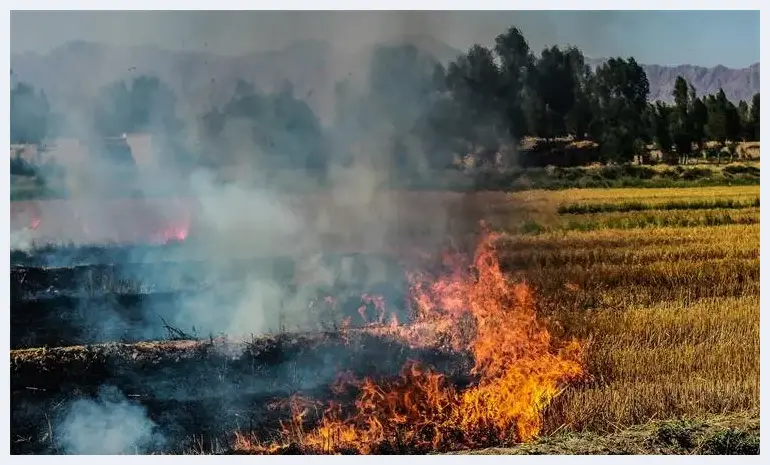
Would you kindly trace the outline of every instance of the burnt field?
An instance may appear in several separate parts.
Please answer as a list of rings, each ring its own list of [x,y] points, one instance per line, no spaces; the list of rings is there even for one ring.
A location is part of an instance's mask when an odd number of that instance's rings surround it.
[[[46,250],[47,256],[28,255],[11,268],[11,348],[76,345],[114,341],[130,342],[168,338],[187,338],[217,336],[222,332],[232,332],[233,310],[256,289],[268,288],[274,295],[270,300],[269,320],[242,330],[269,328],[273,331],[292,330],[292,313],[315,309],[318,314],[314,322],[319,329],[331,329],[346,319],[352,327],[369,323],[360,308],[368,306],[362,296],[371,294],[381,296],[395,306],[401,307],[405,289],[404,274],[397,260],[392,257],[371,254],[327,255],[318,258],[314,265],[325,272],[323,276],[309,274],[291,258],[264,258],[208,262],[200,260],[172,261],[150,261],[145,254],[141,262],[130,262],[129,255],[137,256],[136,250],[113,250],[89,247],[84,249],[73,248],[62,251]],[[52,256],[60,263],[65,255],[68,261],[81,264],[65,267],[44,267],[38,265]],[[320,305],[327,296],[334,296],[336,306]],[[155,259],[170,252],[154,248]]]
[[[162,247],[50,247],[34,253],[17,253],[11,270],[12,426],[12,453],[78,453],[102,449],[71,444],[55,425],[70,424],[73,406],[88,399],[107,417],[112,409],[139,409],[142,428],[151,424],[152,439],[142,438],[143,452],[191,452],[205,440],[208,453],[215,450],[214,444],[229,445],[234,431],[277,431],[279,421],[287,411],[270,405],[278,399],[296,395],[325,399],[340,395],[328,391],[341,372],[358,377],[395,376],[409,359],[430,360],[459,380],[469,377],[468,357],[444,350],[412,347],[371,330],[396,320],[409,321],[403,301],[406,290],[403,270],[395,258],[382,255],[342,254],[316,257],[313,267],[299,266],[290,257],[212,261],[193,260],[171,261],[179,247],[178,243]],[[264,301],[265,309],[248,306],[249,315],[238,314],[267,288],[276,298]],[[46,263],[67,263],[73,266],[41,266]],[[312,271],[323,269],[323,277]]]
[[[409,348],[399,341],[362,330],[339,332],[285,335],[256,338],[244,344],[219,340],[150,342],[131,344],[110,344],[47,349],[30,349],[14,351],[11,358],[11,394],[12,454],[116,452],[115,445],[96,446],[86,450],[74,446],[65,429],[73,429],[78,399],[91,399],[99,413],[92,428],[98,428],[104,417],[120,414],[122,410],[137,411],[138,418],[122,415],[127,427],[141,430],[140,436],[120,438],[129,444],[140,441],[145,452],[187,453],[195,451],[208,453],[227,450],[234,431],[265,433],[266,438],[280,429],[278,421],[291,415],[289,403],[275,404],[276,400],[296,396],[351,401],[350,394],[329,389],[340,373],[377,379],[396,375],[409,360],[427,360],[461,385],[470,382],[470,359],[446,350]],[[117,452],[133,452],[119,448]]]
[[[581,375],[579,343],[551,344],[547,329],[535,319],[531,296],[527,286],[505,286],[493,249],[485,235],[471,271],[467,258],[446,256],[434,275],[411,275],[391,259],[366,255],[322,257],[320,268],[328,272],[324,280],[273,260],[233,268],[189,263],[135,263],[51,268],[17,267],[13,272],[11,378],[11,440],[13,453],[320,453],[425,453],[528,440],[540,429],[538,398],[553,395],[560,381]],[[151,288],[150,277],[163,276],[167,288],[184,276],[197,290],[127,293],[117,286],[140,275],[146,280],[129,288]],[[519,331],[500,333],[498,329],[508,317],[520,325]],[[186,328],[194,319],[199,329],[221,327],[220,335],[210,330],[207,336]],[[272,292],[281,297],[280,305],[260,298]],[[280,321],[267,321],[268,312]]]

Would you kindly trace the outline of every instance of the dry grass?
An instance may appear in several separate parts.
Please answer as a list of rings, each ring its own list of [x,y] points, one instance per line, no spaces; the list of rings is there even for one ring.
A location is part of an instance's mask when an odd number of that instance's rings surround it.
[[[547,429],[611,431],[651,420],[745,411],[759,408],[759,295],[742,297],[706,299],[687,305],[669,301],[650,307],[629,308],[623,311],[605,310],[587,312],[581,324],[567,329],[590,337],[589,370],[593,378],[583,385],[570,388],[550,406],[546,417]]]
[[[599,435],[592,432],[583,432],[577,433],[564,431],[550,436],[544,437],[534,442],[509,448],[491,448],[474,451],[460,452],[464,454],[485,455],[536,454],[541,455],[573,454],[584,455],[652,454],[656,455],[667,454],[715,454],[719,455],[732,454],[757,454],[759,450],[759,414],[755,411],[732,414],[711,416],[707,419],[688,418],[664,421],[649,421],[618,431]]]
[[[653,420],[755,411],[759,408],[759,208],[735,208],[663,209],[673,203],[704,203],[731,200],[738,204],[749,204],[759,197],[759,186],[664,189],[593,189],[554,191],[532,191],[506,195],[478,194],[467,205],[496,228],[507,232],[500,247],[502,263],[515,279],[525,279],[538,291],[541,314],[552,317],[556,334],[580,336],[590,341],[587,363],[591,379],[566,391],[548,408],[545,433],[557,431],[612,432]],[[623,204],[640,203],[660,210],[574,214],[558,214],[559,206],[573,204]],[[536,235],[520,234],[524,222],[538,222],[544,228]],[[741,224],[720,224],[721,218]]]
[[[743,224],[758,222],[758,208],[727,209],[662,210],[604,213],[592,216],[591,214],[571,215],[558,214],[559,208],[575,204],[588,205],[630,204],[635,203],[653,207],[674,203],[698,203],[724,201],[729,199],[738,204],[749,204],[759,198],[759,186],[744,186],[728,187],[721,186],[700,188],[573,189],[554,191],[538,190],[507,194],[479,193],[467,202],[466,211],[473,211],[487,219],[494,228],[505,231],[517,232],[527,225],[535,225],[535,232],[550,231],[564,229],[572,223],[572,229],[633,228],[641,226],[693,226],[715,224]]]
[[[719,199],[727,197],[735,199],[751,199],[759,196],[759,186],[719,186],[715,187],[689,188],[663,188],[593,189],[571,189],[556,191],[533,191],[511,194],[511,201],[524,201],[528,203],[540,201],[559,204],[597,201],[602,202],[629,202],[633,201],[648,202],[652,201],[665,202],[675,200],[682,201],[686,200]]]
[[[759,224],[760,208],[751,208],[727,209],[662,210],[579,214],[570,214],[560,215],[558,223],[547,226],[564,229],[589,230],[609,228],[614,229],[620,229],[643,228],[677,226],[687,227],[704,225],[711,226],[717,226],[735,224]]]
[[[746,202],[759,197],[758,186],[690,189],[643,189],[583,190],[518,193],[509,197],[517,212],[528,211],[549,225],[552,230],[536,235],[516,235],[522,216],[505,218],[497,206],[496,226],[511,231],[500,246],[503,263],[514,277],[527,279],[539,292],[541,313],[552,318],[556,334],[578,336],[590,342],[586,360],[591,379],[569,388],[549,406],[545,418],[545,434],[563,431],[613,433],[648,421],[759,411],[759,208],[732,209],[664,210],[558,215],[558,205],[578,203],[621,203],[636,202],[655,205],[725,199]],[[709,227],[703,219],[715,215],[756,223]],[[585,231],[566,231],[578,218],[592,222],[604,229]]]

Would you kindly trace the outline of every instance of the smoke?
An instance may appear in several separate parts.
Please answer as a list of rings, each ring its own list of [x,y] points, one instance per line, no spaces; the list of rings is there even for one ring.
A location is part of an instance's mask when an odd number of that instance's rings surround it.
[[[110,386],[103,386],[94,400],[84,398],[71,401],[55,428],[57,448],[65,454],[90,455],[141,454],[155,450],[164,444],[164,436],[158,432],[156,424],[148,417],[144,408],[137,404],[129,402],[117,388]]]
[[[78,110],[62,115],[62,125],[82,142],[60,147],[57,156],[64,166],[68,199],[32,202],[28,205],[41,222],[36,229],[24,228],[12,238],[12,249],[29,248],[35,241],[108,246],[115,241],[124,247],[107,255],[118,276],[138,283],[119,296],[99,295],[98,288],[72,308],[52,308],[51,315],[73,313],[79,343],[162,339],[169,336],[206,338],[223,335],[235,342],[268,333],[330,329],[348,315],[355,326],[365,323],[358,313],[363,294],[380,295],[402,323],[406,320],[404,270],[393,262],[413,258],[413,250],[432,252],[443,243],[462,196],[444,192],[412,192],[397,189],[415,177],[429,176],[415,121],[431,102],[422,91],[437,61],[408,47],[390,46],[379,49],[376,58],[347,55],[338,62],[359,70],[347,83],[347,94],[331,99],[338,121],[326,127],[305,103],[305,89],[269,93],[242,86],[215,109],[228,116],[217,134],[200,142],[190,121],[201,123],[203,110],[179,95],[173,118],[187,122],[186,132],[173,132],[158,122],[169,118],[148,117],[145,130],[152,135],[149,164],[131,147],[134,163],[125,164],[109,150],[121,151],[129,141],[112,140],[107,144],[93,117],[95,104],[80,101]],[[152,406],[153,417],[115,388],[104,388],[96,399],[73,401],[55,429],[59,450],[68,453],[142,453],[157,450],[166,438],[172,438],[175,417],[167,421],[154,416],[160,407]],[[186,402],[214,398],[219,412],[249,408],[239,396],[274,390],[274,379],[242,382],[240,375],[208,383],[183,382],[166,372],[148,376],[140,369],[131,383],[155,401]],[[291,357],[271,372],[285,389],[310,389],[329,384],[338,372],[340,353],[325,353],[299,367]],[[84,258],[75,249],[39,255],[45,267],[70,268]],[[144,244],[149,238],[158,243],[170,238],[184,241],[159,251]],[[360,360],[383,369],[397,360]],[[177,367],[193,380],[196,367]],[[105,70],[94,70],[93,79],[106,74]],[[279,74],[285,71],[277,64],[271,72]],[[324,297],[333,297],[337,304],[329,305]],[[344,67],[333,74],[345,76]],[[106,293],[117,287],[108,283]],[[80,149],[88,155],[74,156]],[[105,257],[88,257],[97,262]]]
[[[416,235],[423,244],[439,244],[446,231],[448,216],[442,199],[391,190],[407,172],[394,158],[395,147],[402,143],[426,101],[417,98],[434,62],[406,47],[385,47],[376,54],[365,86],[349,97],[361,103],[345,116],[351,124],[330,128],[326,134],[341,142],[331,150],[350,151],[353,157],[340,156],[337,152],[322,150],[307,108],[283,89],[276,94],[249,93],[248,86],[242,86],[233,118],[229,118],[210,155],[226,162],[211,170],[190,159],[181,161],[167,141],[178,137],[161,124],[150,128],[157,163],[131,165],[111,155],[96,127],[83,115],[73,115],[72,125],[86,142],[91,153],[86,162],[66,166],[70,199],[43,205],[40,238],[58,241],[105,243],[111,241],[132,243],[146,241],[146,230],[183,223],[188,228],[174,258],[189,265],[189,273],[202,278],[206,285],[171,301],[150,299],[141,306],[146,330],[131,329],[130,334],[156,335],[162,318],[189,335],[225,334],[237,337],[289,329],[310,330],[326,324],[325,317],[307,310],[314,300],[333,291],[358,286],[355,292],[367,293],[365,286],[397,282],[403,276],[374,271],[371,277],[354,275],[322,258],[342,251],[369,254],[408,249]],[[86,332],[97,340],[109,340],[136,322],[105,309],[103,318],[91,311]],[[302,282],[289,282],[272,270],[238,269],[235,260],[290,257]],[[139,280],[147,284],[167,281],[166,272],[148,266]],[[118,265],[151,260],[140,246]],[[47,259],[46,266],[72,266],[69,256],[52,254]],[[388,70],[409,69],[414,63],[423,65],[408,77],[394,78]],[[412,145],[406,159],[422,159],[421,147]],[[19,237],[13,247],[29,244],[30,239]],[[377,269],[377,260],[370,259],[364,267]],[[411,234],[417,217],[420,234]],[[151,116],[147,122],[164,120]]]

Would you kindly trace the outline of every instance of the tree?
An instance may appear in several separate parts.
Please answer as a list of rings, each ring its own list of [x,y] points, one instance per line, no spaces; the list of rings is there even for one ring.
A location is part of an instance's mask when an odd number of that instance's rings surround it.
[[[415,122],[427,106],[433,92],[437,61],[431,56],[422,53],[413,45],[382,46],[375,49],[369,74],[369,104],[376,115],[394,126],[398,134],[405,134],[411,130]]]
[[[524,93],[525,87],[532,88],[534,59],[527,42],[520,30],[512,26],[504,33],[496,37],[494,50],[500,62],[500,81],[496,89],[496,94],[500,101],[499,107],[504,119],[508,133],[515,143],[527,134],[527,125],[523,107]]]
[[[639,152],[644,130],[643,117],[649,93],[649,83],[643,69],[632,59],[612,58],[597,69],[594,89],[597,96],[597,107],[600,112],[598,132],[598,139],[605,158],[618,161],[629,161]]]
[[[124,81],[120,81],[111,84],[101,89],[97,97],[95,112],[95,126],[100,135],[107,136],[116,136],[126,132],[131,132],[134,128],[134,123],[131,119],[132,94],[130,90]]]
[[[421,143],[426,147],[434,147],[433,133],[428,126],[441,120],[441,115],[431,114],[438,94],[446,91],[449,82],[444,68],[434,57],[421,51],[414,46],[409,44],[394,46],[379,46],[374,49],[366,83],[355,83],[350,78],[335,84],[336,124],[330,136],[338,160],[346,164],[354,160],[355,148],[377,146],[374,151],[383,154],[378,160],[401,172],[413,171],[420,167],[423,160],[422,154],[414,148]]]
[[[706,128],[707,136],[712,140],[718,142],[722,147],[727,139],[727,108],[728,102],[724,92],[721,88],[716,95],[710,95],[707,100],[708,120]]]
[[[32,86],[20,82],[10,91],[10,141],[14,144],[25,143],[40,144],[47,134],[50,117],[50,109],[46,95],[42,91],[38,94]]]
[[[726,138],[732,142],[740,141],[743,137],[743,128],[738,108],[731,102],[727,100],[726,109]]]
[[[226,114],[221,111],[217,108],[213,108],[203,115],[200,120],[200,136],[205,139],[213,139],[218,138],[224,129],[226,120]]]
[[[700,151],[704,150],[704,144],[706,136],[706,128],[708,121],[708,109],[702,99],[696,97],[692,99],[691,106],[691,113],[693,137],[694,140],[698,145]]]
[[[689,83],[680,75],[676,79],[673,93],[674,99],[674,105],[671,122],[671,130],[674,144],[680,157],[683,157],[685,162],[692,152],[692,145],[695,141],[694,128],[694,121],[691,103],[691,95]]]
[[[740,100],[737,109],[741,127],[741,140],[747,140],[750,138],[749,133],[749,128],[750,124],[749,119],[749,107],[747,102],[743,100]]]
[[[658,101],[653,105],[651,105],[652,109],[651,114],[653,115],[652,128],[653,138],[661,152],[666,155],[670,152],[674,143],[671,131],[671,108],[662,102]]]
[[[479,148],[496,150],[500,138],[507,131],[506,122],[506,110],[511,109],[500,99],[504,92],[505,78],[496,64],[492,51],[479,45],[475,45],[465,54],[447,67],[447,86],[451,96],[456,102],[461,116],[456,122],[457,133],[469,144],[468,150],[474,151]]]
[[[104,136],[117,136],[123,133],[132,132],[152,132],[171,137],[176,135],[181,128],[181,123],[176,116],[176,98],[170,87],[155,77],[142,76],[132,79],[129,86],[123,81],[113,83],[103,88],[97,97],[95,116],[95,125],[98,131]]]
[[[593,109],[595,108],[594,95],[592,89],[594,77],[590,66],[585,63],[585,59],[581,51],[574,47],[568,49],[567,53],[571,62],[571,68],[573,72],[574,92],[575,98],[573,107],[568,113],[566,119],[566,128],[568,132],[574,135],[576,139],[590,138],[595,117]]]
[[[237,153],[247,152],[251,157],[248,161],[255,163],[259,161],[264,167],[271,169],[291,168],[321,173],[325,171],[327,161],[326,142],[319,120],[307,103],[295,97],[291,86],[284,83],[274,94],[264,94],[256,90],[253,85],[244,81],[238,81],[230,101],[221,109],[213,108],[201,117],[201,135],[211,146],[220,148],[217,152],[235,157]],[[232,133],[234,127],[242,137],[237,140],[219,140]],[[233,162],[232,158],[226,162]]]
[[[760,141],[760,94],[756,93],[753,97],[751,107],[748,118],[749,126],[749,138],[753,141]]]
[[[573,68],[573,58],[555,46],[544,49],[532,70],[531,80],[533,87],[533,98],[537,100],[538,104],[532,107],[539,112],[539,117],[532,118],[531,132],[542,137],[549,138],[567,134],[566,121],[567,115],[573,108],[575,104],[576,84],[576,74]]]

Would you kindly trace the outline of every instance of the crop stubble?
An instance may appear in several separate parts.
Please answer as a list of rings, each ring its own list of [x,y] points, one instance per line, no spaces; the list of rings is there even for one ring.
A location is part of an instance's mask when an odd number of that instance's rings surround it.
[[[552,318],[559,333],[589,339],[588,362],[589,379],[579,385],[570,386],[546,409],[544,434],[571,431],[613,432],[650,421],[737,413],[759,416],[759,208],[730,209],[729,213],[752,219],[751,224],[708,225],[676,220],[701,215],[715,214],[713,209],[665,209],[666,204],[690,202],[696,205],[715,201],[752,202],[760,196],[758,186],[728,188],[579,190],[514,194],[511,201],[524,200],[536,210],[532,213],[551,219],[552,230],[538,235],[509,234],[500,247],[502,259],[512,273],[528,280],[540,293],[540,312]],[[558,215],[558,207],[570,204],[601,204],[607,209],[632,202],[649,205],[662,221],[676,226],[657,227],[633,221],[649,215],[650,211],[592,213],[585,215]],[[593,217],[606,227],[587,231],[565,231],[564,216]],[[629,224],[609,224],[612,218],[623,215]]]

